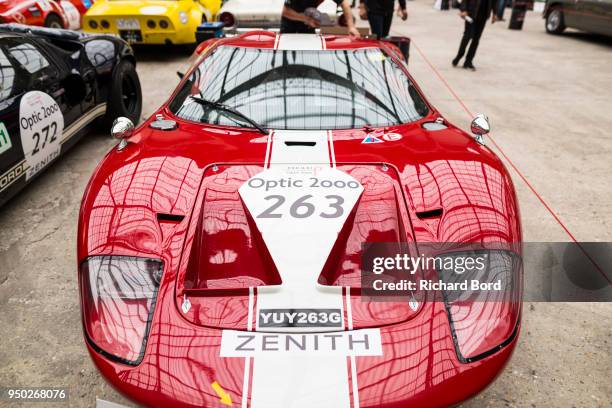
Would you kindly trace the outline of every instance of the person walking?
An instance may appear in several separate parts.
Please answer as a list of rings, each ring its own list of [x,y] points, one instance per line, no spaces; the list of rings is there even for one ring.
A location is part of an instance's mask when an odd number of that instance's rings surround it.
[[[469,69],[473,71],[476,69],[473,62],[479,43],[482,34],[489,16],[491,16],[494,4],[494,0],[463,0],[460,5],[460,11],[459,15],[465,20],[465,25],[463,34],[457,55],[452,61],[452,65],[456,67],[461,59],[465,55],[466,49],[469,45],[463,66],[465,69]],[[496,20],[496,14],[493,14],[492,19],[493,24]]]
[[[324,0],[285,0],[282,12],[280,33],[315,33],[315,28],[319,27],[319,22],[315,19],[303,13],[310,8],[317,8]],[[355,26],[349,0],[334,0],[335,3],[341,7],[346,21],[348,34],[359,39],[360,35],[359,32]]]
[[[394,12],[394,0],[360,0],[359,12],[360,18],[369,20],[371,32],[379,39],[387,37],[389,34]],[[399,4],[398,14],[404,22],[407,19],[408,15],[406,8],[406,0],[398,0]]]

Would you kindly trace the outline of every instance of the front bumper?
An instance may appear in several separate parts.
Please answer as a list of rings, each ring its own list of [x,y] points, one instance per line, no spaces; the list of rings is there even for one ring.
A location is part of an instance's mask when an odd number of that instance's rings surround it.
[[[483,359],[470,363],[461,363],[456,354],[446,312],[442,302],[425,303],[422,311],[414,318],[400,324],[381,327],[381,334],[383,349],[383,356],[363,356],[354,358],[356,381],[360,407],[403,407],[407,406],[434,407],[452,406],[473,397],[492,382],[508,362],[516,345],[518,329],[502,348]],[[183,320],[167,294],[158,299],[161,303],[156,311],[143,361],[134,367],[112,362],[101,355],[88,343],[88,348],[92,358],[103,376],[119,391],[138,403],[152,407],[179,407],[224,406],[214,382],[226,392],[237,407],[244,401],[258,405],[252,394],[252,385],[243,393],[245,385],[255,377],[263,374],[256,369],[259,357],[220,357],[222,330],[197,326]],[[281,407],[291,400],[300,405],[300,396],[308,392],[318,394],[322,400],[334,401],[334,393],[349,393],[353,399],[353,390],[332,386],[328,389],[304,390],[303,383],[297,382],[295,389],[274,389]],[[266,376],[294,376],[304,378],[304,373],[278,372],[266,372]],[[347,357],[347,366],[350,372],[351,358]],[[305,374],[317,376],[317,370]]]
[[[101,33],[117,35],[132,44],[192,44],[196,42],[195,31],[189,24],[178,23],[163,16],[85,16],[83,24],[83,30],[90,33]],[[132,20],[138,22],[138,26],[123,29],[118,27],[117,22],[118,19]],[[160,21],[165,21],[167,25],[166,29],[160,26]],[[149,25],[151,20],[156,24],[152,29]],[[94,21],[96,26],[94,29],[89,21]],[[106,22],[104,27],[102,22]]]

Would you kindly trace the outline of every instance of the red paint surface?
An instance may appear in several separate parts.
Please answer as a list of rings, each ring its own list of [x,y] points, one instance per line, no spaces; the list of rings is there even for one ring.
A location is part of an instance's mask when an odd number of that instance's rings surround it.
[[[48,10],[44,10],[40,3],[34,0],[6,0],[0,3],[0,23],[16,23],[37,26],[44,26],[45,21],[50,14],[55,14],[62,20],[64,28],[68,28],[68,20],[64,11],[60,4],[60,1],[51,0],[47,0],[50,8]],[[87,10],[81,0],[67,0],[73,4],[82,16]]]
[[[259,234],[240,201],[236,189],[252,175],[263,170],[268,136],[245,129],[227,128],[187,122],[174,117],[164,105],[139,128],[124,151],[111,150],[98,167],[85,192],[79,220],[78,241],[78,262],[89,256],[105,254],[141,256],[162,259],[165,267],[143,361],[135,367],[109,361],[88,345],[93,360],[108,381],[132,399],[149,406],[222,406],[210,383],[218,381],[238,406],[242,398],[245,358],[220,358],[221,328],[247,330],[248,287],[277,283],[274,264],[261,246]],[[366,303],[358,296],[361,243],[382,241],[433,242],[521,243],[521,230],[515,193],[510,177],[500,160],[487,148],[476,143],[472,137],[450,124],[448,129],[432,132],[422,129],[421,124],[441,116],[433,107],[427,117],[415,123],[376,130],[402,134],[401,140],[375,144],[361,144],[365,134],[361,129],[332,132],[337,166],[362,182],[365,192],[346,225],[320,277],[321,284],[350,286],[354,327],[381,326],[383,357],[355,357],[361,407],[448,406],[473,396],[489,384],[505,366],[515,346],[516,336],[498,351],[473,363],[462,363],[457,356],[444,303],[428,298],[415,313],[403,303]],[[474,308],[462,322],[467,328],[458,339],[475,355],[495,348],[519,326],[520,305],[486,303]],[[240,38],[221,40],[220,44],[269,48],[274,46],[274,35],[259,33]],[[327,49],[377,46],[375,41],[331,37],[326,40]],[[147,126],[157,113],[178,120],[179,129],[167,132],[155,131]],[[494,333],[485,337],[481,331],[468,329],[484,316],[493,321]],[[185,215],[181,223],[159,225],[157,213]],[[422,220],[415,213],[442,207],[442,217]],[[180,313],[183,294],[188,293],[193,309],[185,316]],[[210,43],[204,49],[204,54],[216,44]],[[389,166],[387,172],[380,169],[383,162]],[[290,396],[291,390],[278,390]]]

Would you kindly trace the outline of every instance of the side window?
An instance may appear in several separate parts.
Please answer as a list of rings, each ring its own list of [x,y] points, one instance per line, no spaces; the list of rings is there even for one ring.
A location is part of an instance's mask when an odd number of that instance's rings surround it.
[[[3,101],[12,95],[14,90],[15,80],[15,70],[5,53],[4,50],[0,49],[0,101]]]
[[[105,40],[90,40],[85,45],[85,50],[88,58],[94,67],[103,69],[106,68],[111,69],[115,56],[115,45],[111,41]]]
[[[8,51],[9,53],[25,71],[31,75],[31,84],[35,84],[37,81],[45,79],[49,76],[56,74],[55,69],[41,52],[33,45],[27,42],[19,43],[15,42],[15,44],[8,47]]]

